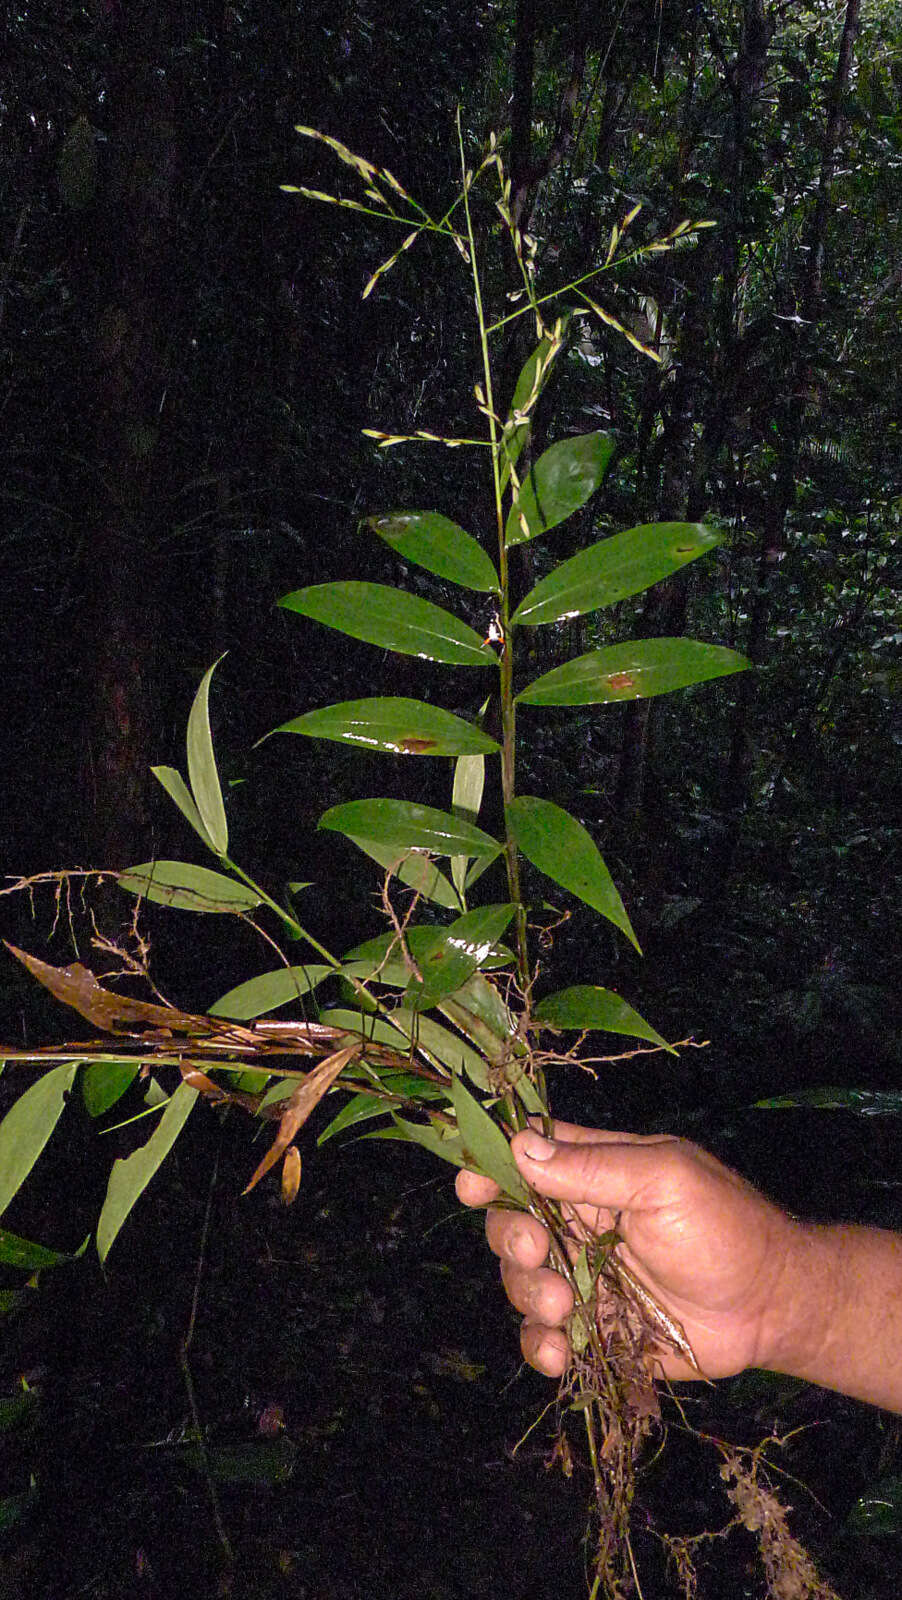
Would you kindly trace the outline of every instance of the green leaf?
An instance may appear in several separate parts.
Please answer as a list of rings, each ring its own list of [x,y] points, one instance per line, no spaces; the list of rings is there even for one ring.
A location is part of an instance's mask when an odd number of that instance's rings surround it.
[[[352,838],[363,838],[395,849],[399,857],[411,849],[427,850],[437,855],[465,854],[492,859],[500,853],[501,847],[497,841],[470,823],[433,808],[388,798],[376,798],[349,802],[330,808],[321,816],[318,827],[346,834]]]
[[[849,1111],[861,1116],[886,1115],[902,1115],[902,1091],[864,1089],[840,1087],[816,1087],[810,1089],[797,1091],[789,1095],[760,1100],[754,1103],[755,1109],[782,1109],[803,1106],[825,1109],[837,1109]]]
[[[444,931],[426,956],[418,962],[423,982],[413,979],[408,986],[408,997],[414,1008],[428,1007],[444,996],[454,994],[481,965],[509,924],[516,910],[514,902],[484,906],[460,916]]]
[[[224,1483],[255,1485],[284,1483],[292,1476],[298,1445],[285,1434],[273,1439],[261,1439],[233,1446],[202,1446],[192,1442],[155,1449],[151,1461],[156,1464],[163,1464],[177,1469],[184,1466]]]
[[[608,1031],[648,1040],[676,1055],[676,1050],[619,995],[602,987],[587,985],[578,985],[561,990],[544,998],[536,1007],[533,1014],[536,1021],[556,1027]]]
[[[459,1077],[455,1077],[451,1086],[451,1093],[467,1164],[495,1181],[503,1192],[525,1204],[530,1194],[517,1167],[505,1134],[484,1108],[467,1089]]]
[[[504,428],[501,453],[501,488],[506,489],[510,479],[510,466],[517,462],[531,430],[531,415],[553,368],[555,358],[562,348],[564,334],[571,318],[569,313],[559,319],[555,326],[555,341],[545,335],[528,357],[517,379],[511,404],[510,416]],[[516,413],[526,414],[524,421],[513,422]]]
[[[723,542],[723,532],[701,524],[674,522],[635,527],[595,543],[555,569],[532,590],[516,609],[512,621],[532,626],[573,618],[603,606],[610,606],[651,586]]]
[[[459,1167],[464,1167],[467,1163],[460,1137],[443,1135],[438,1124],[419,1124],[407,1121],[392,1113],[393,1126],[377,1130],[363,1137],[370,1139],[403,1140],[417,1144],[444,1160]]]
[[[445,516],[434,512],[397,512],[365,518],[363,522],[401,556],[454,583],[480,592],[499,592],[499,580],[492,561],[473,536]]]
[[[261,899],[256,891],[232,878],[206,868],[179,861],[160,860],[139,864],[118,875],[118,883],[121,888],[156,903],[200,913],[217,914],[232,914],[249,911],[260,905]]]
[[[521,486],[519,495],[511,507],[506,521],[505,542],[509,547],[525,542],[558,525],[584,504],[599,486],[616,448],[615,441],[604,433],[595,432],[558,441],[541,455]]]
[[[902,1530],[902,1476],[889,1476],[880,1480],[863,1496],[858,1499],[848,1515],[841,1531],[852,1535],[875,1534],[899,1534]]]
[[[485,775],[485,761],[482,755],[461,755],[455,763],[452,793],[452,811],[455,816],[474,823],[479,813],[484,789]],[[465,905],[465,892],[469,858],[463,855],[451,857],[451,879],[461,901]]]
[[[182,1081],[170,1098],[155,1131],[143,1146],[124,1159],[117,1159],[113,1166],[98,1223],[96,1241],[100,1261],[104,1262],[113,1243],[132,1209],[166,1157],[177,1139],[198,1096],[197,1090]]]
[[[337,1134],[363,1121],[391,1113],[391,1102],[380,1096],[363,1094],[358,1094],[351,1099],[321,1133],[317,1140],[318,1147]],[[413,1079],[415,1090],[408,1093],[397,1089],[398,1097],[429,1099],[444,1098],[443,1093],[437,1086],[429,1085],[421,1079]],[[386,1078],[385,1088],[390,1090],[394,1083]]]
[[[433,1019],[416,1011],[401,1007],[391,1012],[394,1023],[403,1030],[411,1043],[420,1048],[449,1072],[458,1073],[464,1070],[477,1087],[488,1091],[488,1070],[485,1060],[472,1044]]]
[[[544,799],[522,796],[514,799],[507,808],[508,824],[516,845],[532,864],[556,882],[591,906],[621,930],[641,954],[639,945],[620,896],[603,859],[587,830],[564,809]]]
[[[192,796],[180,773],[176,769],[166,766],[154,766],[151,771],[208,848],[215,852],[215,846],[205,826]]]
[[[574,705],[601,704],[656,696],[708,680],[744,670],[751,665],[747,658],[727,648],[686,638],[654,638],[617,644],[576,657],[534,681],[516,697],[517,703],[533,705]]]
[[[393,868],[393,874],[399,881],[435,903],[456,912],[460,910],[461,902],[455,889],[427,854],[411,854],[398,864],[398,852],[396,847],[377,844],[373,840],[348,835],[354,844],[385,870]],[[483,759],[477,757],[465,759]]]
[[[474,725],[455,715],[421,701],[399,698],[376,698],[344,702],[317,709],[294,719],[275,729],[275,733],[295,733],[347,743],[370,750],[400,755],[458,756],[496,753],[500,746]]]
[[[92,1118],[99,1118],[124,1095],[140,1071],[140,1062],[128,1060],[91,1062],[84,1069],[81,1080],[82,1095],[86,1109]]]
[[[439,1002],[437,1009],[470,1038],[489,1061],[496,1063],[508,1057],[513,1047],[517,1054],[526,1047],[514,1044],[516,1024],[509,1009],[495,987],[481,973],[476,972],[456,994]]]
[[[57,1251],[0,1228],[0,1262],[5,1266],[31,1272],[61,1264],[75,1259],[71,1254]]]
[[[33,1389],[21,1389],[16,1395],[0,1398],[0,1433],[6,1433],[34,1419],[40,1401],[37,1391]]]
[[[79,1066],[79,1062],[68,1062],[46,1072],[15,1101],[0,1124],[0,1215],[4,1212],[28,1175],[49,1139],[63,1110]]]
[[[242,1021],[257,1018],[311,991],[326,977],[333,974],[335,969],[327,965],[307,964],[278,968],[245,981],[220,997],[209,1009],[209,1014]]]
[[[404,654],[448,664],[477,666],[498,665],[494,651],[475,631],[453,614],[423,599],[386,585],[349,581],[314,586],[288,594],[279,601],[279,605],[309,617],[354,638]]]
[[[209,688],[218,660],[208,670],[202,679],[190,711],[187,729],[187,758],[189,782],[197,808],[214,850],[221,855],[228,849],[228,827],[214,753],[209,718]]]

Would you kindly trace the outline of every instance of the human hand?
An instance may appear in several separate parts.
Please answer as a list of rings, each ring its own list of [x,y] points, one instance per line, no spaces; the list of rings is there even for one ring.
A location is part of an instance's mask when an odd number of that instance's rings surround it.
[[[555,1122],[553,1143],[530,1129],[516,1135],[510,1146],[524,1179],[540,1194],[564,1202],[564,1210],[584,1231],[598,1236],[616,1227],[621,1240],[616,1253],[684,1332],[702,1373],[710,1379],[734,1374],[749,1366],[767,1366],[779,1339],[782,1288],[802,1227],[703,1149],[679,1138],[613,1133]],[[564,1325],[574,1303],[567,1280],[546,1265],[551,1239],[540,1221],[527,1213],[489,1207],[486,1220],[487,1243],[501,1260],[502,1281],[511,1303],[524,1314],[520,1343],[526,1360],[544,1375],[557,1376],[566,1370],[570,1353]],[[487,1205],[499,1192],[493,1181],[465,1170],[458,1174],[456,1188],[464,1205]],[[655,1367],[671,1379],[690,1379],[699,1375],[677,1352],[663,1345],[655,1353]]]

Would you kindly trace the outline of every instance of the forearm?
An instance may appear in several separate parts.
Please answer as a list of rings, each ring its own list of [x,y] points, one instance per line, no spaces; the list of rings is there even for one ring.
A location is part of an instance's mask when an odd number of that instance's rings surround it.
[[[787,1257],[778,1319],[770,1333],[762,1365],[841,1392],[892,1411],[902,1414],[902,1236],[872,1228],[798,1224],[794,1245]]]

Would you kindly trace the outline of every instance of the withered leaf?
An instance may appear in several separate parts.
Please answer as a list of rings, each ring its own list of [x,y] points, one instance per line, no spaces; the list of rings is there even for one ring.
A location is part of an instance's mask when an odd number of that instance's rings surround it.
[[[280,1197],[283,1205],[287,1207],[293,1203],[299,1191],[302,1164],[300,1152],[295,1144],[290,1144],[285,1152],[282,1169]]]
[[[134,1031],[134,1025],[141,1024],[194,1036],[208,1034],[215,1030],[216,1024],[212,1019],[185,1013],[175,1008],[118,995],[103,988],[89,968],[78,962],[65,967],[54,967],[4,941],[8,949],[55,998],[75,1010],[95,1026],[114,1034]]]
[[[304,1077],[285,1104],[276,1138],[258,1166],[243,1193],[247,1194],[276,1163],[346,1065],[362,1052],[364,1041],[356,1041],[326,1058]]]

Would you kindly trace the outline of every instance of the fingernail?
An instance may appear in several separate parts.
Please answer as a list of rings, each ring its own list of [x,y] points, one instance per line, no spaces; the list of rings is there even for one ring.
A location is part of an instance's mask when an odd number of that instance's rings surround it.
[[[551,1159],[555,1153],[555,1147],[553,1143],[533,1131],[527,1131],[522,1140],[520,1148],[522,1153],[537,1162],[545,1162]]]

